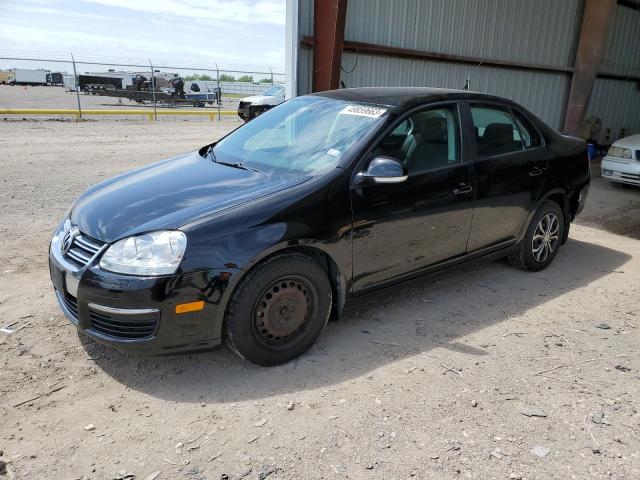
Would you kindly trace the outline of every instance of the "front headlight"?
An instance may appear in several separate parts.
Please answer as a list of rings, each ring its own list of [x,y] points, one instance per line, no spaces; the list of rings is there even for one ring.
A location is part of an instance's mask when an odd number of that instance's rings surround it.
[[[186,235],[179,231],[159,231],[136,236],[129,237],[121,240],[109,247],[100,260],[100,268],[112,272],[136,275],[149,276],[171,274],[175,272],[183,257],[186,247]]]
[[[632,151],[629,149],[624,148],[620,147],[619,147],[614,146],[610,147],[607,153],[608,156],[612,156],[614,157],[628,159],[632,159]]]

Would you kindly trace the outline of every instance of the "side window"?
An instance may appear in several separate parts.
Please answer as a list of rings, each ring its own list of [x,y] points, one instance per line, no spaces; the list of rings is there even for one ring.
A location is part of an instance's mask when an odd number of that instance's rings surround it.
[[[374,157],[383,156],[391,157],[403,162],[407,146],[411,141],[411,135],[412,125],[410,119],[406,119],[396,126],[378,145],[374,152]]]
[[[519,129],[522,135],[523,144],[525,148],[534,148],[542,145],[542,141],[539,134],[536,130],[526,118],[521,114],[515,110],[513,112],[515,116]]]
[[[523,150],[523,144],[519,129],[508,111],[493,107],[475,106],[471,106],[471,112],[474,125],[478,148],[478,155],[481,157],[486,157]]]
[[[374,153],[375,156],[391,156],[404,164],[410,176],[415,175],[437,168],[453,165],[460,162],[459,120],[456,105],[430,109],[419,112],[411,116],[401,123],[381,141]]]

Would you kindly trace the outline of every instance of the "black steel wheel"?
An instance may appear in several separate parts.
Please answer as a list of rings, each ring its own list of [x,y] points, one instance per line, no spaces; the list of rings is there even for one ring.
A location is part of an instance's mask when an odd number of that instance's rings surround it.
[[[305,278],[297,276],[279,278],[265,289],[254,306],[253,323],[258,338],[267,345],[274,346],[287,342],[303,332],[312,311],[312,303],[317,294],[314,288]]]
[[[225,318],[225,331],[227,342],[231,349],[243,358],[259,365],[270,366],[285,363],[306,352],[315,342],[326,324],[331,310],[332,297],[330,284],[323,268],[311,258],[297,253],[288,253],[275,256],[260,264],[248,273],[235,290],[229,302]]]

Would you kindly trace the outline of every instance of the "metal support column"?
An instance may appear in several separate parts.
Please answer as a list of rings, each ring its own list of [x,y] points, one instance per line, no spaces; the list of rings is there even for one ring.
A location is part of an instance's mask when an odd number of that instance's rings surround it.
[[[339,88],[340,74],[340,69],[343,47],[347,4],[347,0],[314,0],[314,41],[313,64],[313,92],[335,89]]]
[[[568,134],[577,135],[580,130],[597,75],[598,69],[603,56],[604,43],[614,16],[617,0],[586,0],[577,50],[575,65],[568,100],[563,131]]]

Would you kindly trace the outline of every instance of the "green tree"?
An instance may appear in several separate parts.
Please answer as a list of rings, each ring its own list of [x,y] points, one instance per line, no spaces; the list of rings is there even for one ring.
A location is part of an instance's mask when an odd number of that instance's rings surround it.
[[[188,75],[184,77],[184,80],[187,81],[194,81],[200,79],[199,75],[198,74],[194,74],[192,75]]]
[[[271,79],[269,78],[264,78],[260,80],[259,79],[259,83],[273,83]]]
[[[248,75],[244,75],[238,78],[239,83],[240,82],[248,82],[252,83],[253,81],[253,76]]]
[[[199,76],[199,80],[206,81],[210,81],[214,80],[212,76],[205,74],[203,74]]]
[[[228,82],[235,82],[236,80],[234,76],[226,74],[221,74],[219,77],[220,82],[221,81]]]

